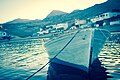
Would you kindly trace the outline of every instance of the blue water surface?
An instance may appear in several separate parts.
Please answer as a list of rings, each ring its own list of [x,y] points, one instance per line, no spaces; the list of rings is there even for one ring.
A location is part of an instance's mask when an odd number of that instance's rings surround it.
[[[0,42],[0,80],[24,80],[26,79],[40,68],[45,64],[48,62],[48,55],[40,39],[20,39],[22,40],[18,40],[4,41]],[[108,44],[103,48],[98,57],[102,64],[101,66],[107,69],[106,71],[108,74],[106,75],[110,76],[106,79],[109,80],[120,80],[120,54],[115,50],[117,49],[120,53],[120,44],[117,44],[113,43],[114,47],[110,46],[109,47],[110,43],[106,43]],[[47,73],[48,67],[47,65],[43,70],[39,72],[34,76],[31,78],[29,79],[32,80],[46,80]],[[115,46],[116,48],[116,49],[114,48]]]
[[[41,46],[41,40],[39,39],[23,39],[21,40],[16,40],[6,41],[0,42],[0,80],[24,80],[34,73],[35,72],[40,68],[47,62],[48,62],[48,56],[43,46],[42,44]],[[47,70],[48,66],[46,67],[41,71],[39,72],[34,76],[29,80],[46,80]]]

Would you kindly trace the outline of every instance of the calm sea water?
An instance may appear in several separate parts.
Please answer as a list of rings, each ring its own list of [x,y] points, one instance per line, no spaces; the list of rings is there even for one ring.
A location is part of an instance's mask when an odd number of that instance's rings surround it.
[[[47,62],[48,62],[48,56],[44,48],[41,44],[41,40],[39,39],[31,39],[29,40],[22,40],[14,41],[4,42],[0,42],[0,80],[24,80],[29,76],[39,69],[41,67]],[[31,80],[46,80],[47,70],[47,66],[46,68],[42,70],[43,71],[37,73],[34,77],[31,78]]]
[[[41,44],[41,40],[39,39],[33,39],[27,40],[27,39],[25,40],[18,40],[6,42],[0,42],[0,80],[24,80],[29,77],[29,76],[35,72],[40,68],[47,62],[48,62],[48,55],[44,48]],[[108,76],[112,77],[113,78],[108,78],[108,80],[120,80],[120,55],[116,50],[120,51],[120,44],[114,44],[113,43],[114,47],[110,46],[108,46],[109,44],[108,42],[107,46],[104,46],[101,53],[99,55],[99,59],[102,63],[102,65],[100,66],[107,68],[106,72],[108,72]],[[43,69],[43,70],[39,72],[33,77],[29,80],[46,80],[48,66]],[[116,48],[116,49],[114,48],[115,46]]]
[[[107,78],[107,80],[120,80],[120,44],[112,42],[107,42],[109,43],[106,43],[99,55],[99,57],[98,55],[100,62],[101,60],[102,65],[100,65],[108,70],[105,71],[109,74],[106,75],[111,77],[112,78]]]

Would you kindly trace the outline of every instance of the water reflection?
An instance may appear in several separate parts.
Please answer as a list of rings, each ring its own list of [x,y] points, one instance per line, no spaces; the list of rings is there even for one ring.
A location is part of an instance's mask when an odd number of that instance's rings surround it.
[[[41,44],[41,40],[39,39],[33,39],[31,40],[27,40],[23,41],[25,40],[16,41],[4,42],[0,43],[0,73],[3,73],[1,74],[0,75],[0,80],[2,79],[3,80],[14,80],[12,79],[22,80],[26,79],[26,78],[35,72],[47,62],[48,62],[48,56],[44,48]],[[41,71],[41,72],[37,74],[32,78],[30,79],[33,80],[42,79],[44,80],[46,79],[47,67],[46,68]]]
[[[35,72],[40,68],[47,62],[48,62],[48,55],[44,48],[41,44],[41,40],[39,39],[31,39],[29,40],[21,40],[5,42],[0,42],[0,80],[24,80],[29,77],[29,76]],[[115,47],[120,53],[120,44],[114,44],[113,43],[114,47],[110,46],[110,43],[106,43],[104,47],[99,55],[99,60],[100,60],[102,64],[101,66],[107,69],[106,71],[108,74],[106,75],[110,76],[106,79],[109,80],[119,80],[120,78],[120,54],[113,48]],[[47,66],[40,72],[39,72],[33,77],[29,80],[46,80],[46,78],[48,66]]]
[[[107,79],[110,80],[119,80],[120,78],[120,52],[119,54],[120,50],[120,44],[111,42],[107,42],[109,43],[106,43],[99,56],[99,59],[102,63],[102,65],[100,65],[107,69],[106,72],[109,74],[107,74],[109,78]]]

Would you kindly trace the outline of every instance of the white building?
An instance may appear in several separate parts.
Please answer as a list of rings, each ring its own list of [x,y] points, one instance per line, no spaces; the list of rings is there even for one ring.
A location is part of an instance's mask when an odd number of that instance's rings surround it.
[[[81,25],[86,24],[86,20],[81,20],[75,19],[75,25]]]
[[[48,25],[47,24],[46,29],[50,30],[53,29],[54,26],[57,26],[55,25]]]
[[[107,12],[96,16],[91,19],[91,22],[95,23],[95,22],[107,19],[120,15],[120,12]]]
[[[70,29],[77,29],[76,26],[72,26]]]
[[[85,26],[87,24],[87,20],[81,20],[75,19],[75,24],[76,28],[84,28],[84,24]]]
[[[68,27],[68,23],[62,23],[58,24],[52,27],[58,29],[60,28],[63,28],[65,31]]]
[[[59,30],[66,30],[68,27],[68,23],[62,23],[58,24],[52,25],[47,25],[46,28],[46,30],[49,30],[46,32],[55,32]]]
[[[49,30],[42,30],[44,31],[36,32],[41,35],[42,34],[48,34],[49,32]]]
[[[3,28],[1,24],[0,27],[1,28]]]
[[[43,31],[42,27],[41,29],[40,27],[40,32]]]
[[[112,21],[111,20],[110,25],[120,24],[120,20],[116,21]]]

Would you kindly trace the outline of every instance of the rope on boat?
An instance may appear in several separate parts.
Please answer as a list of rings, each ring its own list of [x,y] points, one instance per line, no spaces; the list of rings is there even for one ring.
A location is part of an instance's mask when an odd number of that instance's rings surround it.
[[[99,28],[100,31],[107,40],[107,37]]]
[[[73,36],[66,44],[54,57],[50,60],[48,61],[50,62],[48,62],[43,66],[31,75],[25,80],[28,80],[32,77],[37,73],[43,69],[44,68],[50,63],[63,51],[69,44],[75,37],[78,33],[80,31],[78,30]]]

